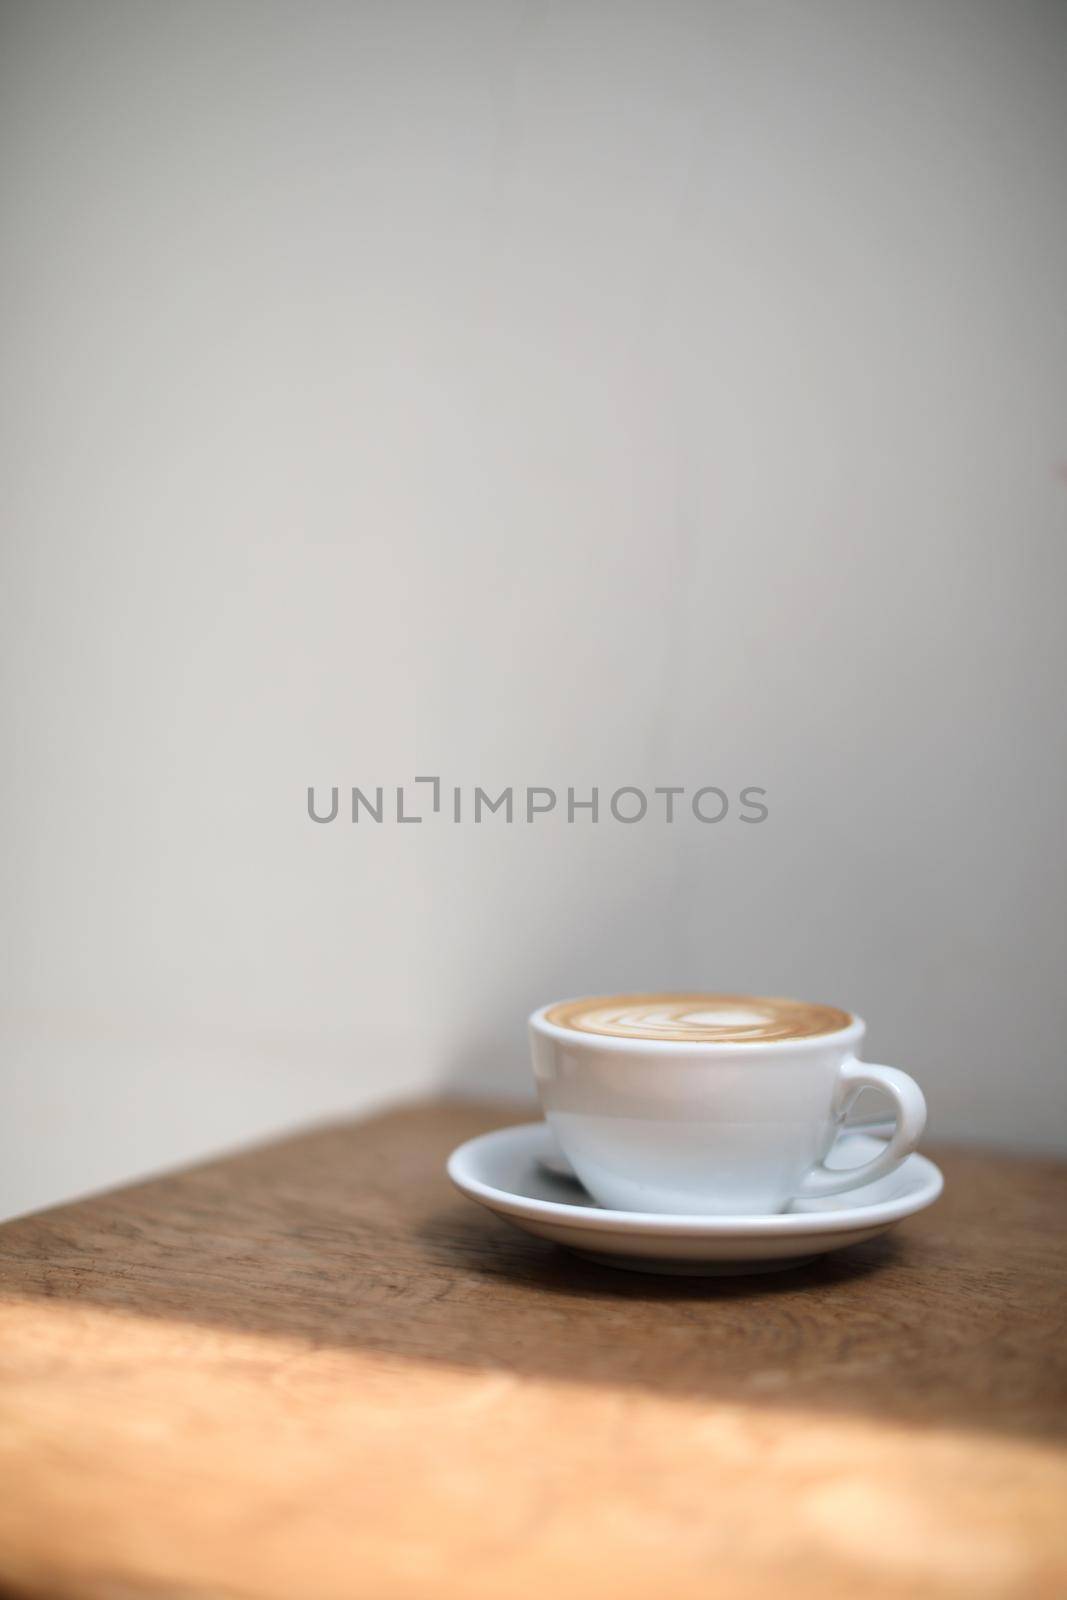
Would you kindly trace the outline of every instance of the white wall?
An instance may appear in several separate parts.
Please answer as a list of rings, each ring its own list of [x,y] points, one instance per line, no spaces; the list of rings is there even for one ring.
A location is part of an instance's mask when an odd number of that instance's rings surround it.
[[[1067,500],[1066,10],[1040,3],[418,4],[26,2],[5,7],[1,49],[4,748],[13,756],[2,830],[5,998],[0,1209],[38,1204],[291,1124],[438,1085],[523,1091],[525,1011],[560,992],[665,984],[789,992],[849,1004],[872,1021],[871,1056],[910,1067],[927,1085],[938,1135],[1067,1147],[1062,701]],[[306,785],[401,783],[419,771],[465,785],[762,784],[772,811],[764,826],[517,824],[315,827],[304,812]]]

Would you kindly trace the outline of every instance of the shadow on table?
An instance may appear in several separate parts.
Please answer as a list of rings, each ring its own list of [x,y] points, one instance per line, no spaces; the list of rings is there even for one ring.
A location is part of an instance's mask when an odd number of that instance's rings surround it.
[[[493,1239],[492,1260],[487,1262],[487,1232],[498,1233],[489,1215],[483,1219],[449,1207],[419,1225],[418,1234],[435,1259],[484,1276],[490,1281],[511,1282],[524,1293],[535,1287],[582,1298],[593,1295],[632,1301],[663,1303],[730,1299],[753,1300],[815,1286],[824,1287],[879,1271],[899,1256],[898,1242],[890,1235],[801,1264],[749,1273],[690,1275],[611,1267],[582,1257],[561,1246],[530,1238],[502,1223],[503,1233]],[[507,1236],[516,1231],[514,1244]]]

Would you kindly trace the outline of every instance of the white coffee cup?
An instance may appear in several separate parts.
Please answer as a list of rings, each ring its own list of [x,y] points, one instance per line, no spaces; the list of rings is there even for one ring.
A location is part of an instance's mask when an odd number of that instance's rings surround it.
[[[534,1074],[547,1121],[581,1182],[598,1202],[611,1209],[672,1214],[771,1214],[781,1212],[792,1199],[837,1195],[889,1174],[915,1149],[925,1125],[926,1105],[919,1085],[899,1069],[859,1061],[857,1054],[866,1030],[860,1017],[819,1007],[844,1025],[806,1036],[715,1040],[704,1038],[623,1037],[556,1023],[547,1016],[592,1003],[575,1001],[542,1007],[529,1018]],[[823,1165],[852,1102],[865,1087],[882,1091],[895,1103],[896,1127],[884,1150],[860,1167],[834,1171]],[[732,1005],[780,1006],[800,1003],[730,998]]]

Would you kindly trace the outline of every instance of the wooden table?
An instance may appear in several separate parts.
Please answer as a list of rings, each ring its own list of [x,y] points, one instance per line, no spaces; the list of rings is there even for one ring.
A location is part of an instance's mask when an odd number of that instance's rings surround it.
[[[515,1109],[445,1102],[312,1133],[0,1228],[0,1588],[6,1596],[283,1600],[391,1600],[395,1597],[702,1597],[1060,1596],[1067,1593],[1067,1484],[1064,1306],[1067,1164],[943,1150],[948,1190],[936,1208],[882,1239],[791,1273],[733,1280],[656,1278],[595,1267],[512,1230],[451,1191],[441,1163],[460,1139],[517,1116]]]

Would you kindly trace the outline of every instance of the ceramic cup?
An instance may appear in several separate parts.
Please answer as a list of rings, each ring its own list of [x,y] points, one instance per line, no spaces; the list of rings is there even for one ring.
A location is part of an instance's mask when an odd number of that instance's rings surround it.
[[[866,1024],[852,1014],[838,1031],[768,1042],[721,1043],[614,1037],[557,1025],[545,1016],[561,1004],[536,1011],[529,1020],[535,1079],[547,1121],[581,1182],[601,1205],[616,1210],[678,1214],[774,1214],[794,1200],[839,1194],[885,1176],[915,1149],[925,1125],[926,1107],[921,1089],[904,1071],[858,1060]],[[834,1172],[823,1165],[850,1105],[867,1086],[883,1092],[895,1103],[896,1127],[884,1150],[860,1168]]]

